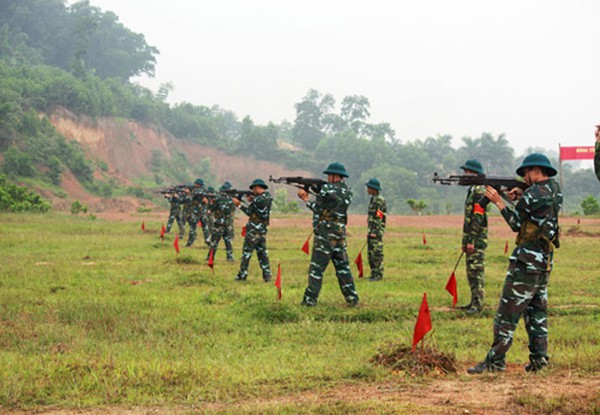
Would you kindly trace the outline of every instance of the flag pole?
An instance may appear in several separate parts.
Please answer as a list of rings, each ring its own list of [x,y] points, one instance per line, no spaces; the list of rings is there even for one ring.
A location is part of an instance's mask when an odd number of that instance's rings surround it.
[[[461,251],[461,253],[455,265],[452,273],[455,273],[458,266],[464,254],[464,251]]]

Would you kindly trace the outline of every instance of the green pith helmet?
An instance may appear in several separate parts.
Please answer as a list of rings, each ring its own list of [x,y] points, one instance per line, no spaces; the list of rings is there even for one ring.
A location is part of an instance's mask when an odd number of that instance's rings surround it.
[[[207,188],[207,192],[210,193],[214,193],[215,191],[214,187],[210,186]]]
[[[329,165],[325,171],[323,171],[323,174],[334,174],[338,175],[342,177],[349,177],[344,166],[340,163],[338,162],[334,162],[330,164]]]
[[[197,178],[194,182],[194,184],[201,186],[199,187],[204,187],[204,183],[203,179],[199,178]]]
[[[254,180],[249,187],[251,189],[255,186],[259,186],[265,189],[268,189],[268,187],[264,181],[262,179],[258,178]]]
[[[552,166],[548,158],[544,155],[540,153],[533,153],[525,157],[521,165],[516,171],[517,175],[524,177],[525,173],[524,170],[528,167],[542,167],[546,169],[549,177],[555,176],[557,174],[557,170]]]
[[[482,166],[480,162],[475,159],[469,159],[460,168],[464,170],[469,170],[474,172],[478,174],[479,175],[483,175],[484,171]]]
[[[370,178],[365,184],[366,186],[374,189],[378,191],[381,191],[381,186],[379,180],[376,178]]]
[[[220,191],[227,190],[231,189],[232,186],[230,182],[229,181],[225,181],[221,187],[219,189]]]

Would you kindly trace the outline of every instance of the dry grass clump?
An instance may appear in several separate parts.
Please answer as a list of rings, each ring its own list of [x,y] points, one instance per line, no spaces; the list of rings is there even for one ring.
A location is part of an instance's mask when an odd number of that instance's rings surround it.
[[[457,368],[456,359],[454,355],[443,353],[436,350],[430,347],[419,347],[413,352],[411,347],[396,343],[391,343],[377,351],[375,356],[370,360],[371,362],[388,368],[394,372],[402,373],[408,373],[412,375],[445,374],[457,372]]]

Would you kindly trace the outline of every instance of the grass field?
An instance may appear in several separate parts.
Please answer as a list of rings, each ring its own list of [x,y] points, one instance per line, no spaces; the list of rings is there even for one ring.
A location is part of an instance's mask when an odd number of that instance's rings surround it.
[[[217,252],[214,274],[205,264],[206,249],[198,243],[176,255],[169,234],[162,243],[158,235],[162,221],[142,216],[133,221],[109,221],[61,215],[0,215],[0,411],[30,411],[117,408],[158,408],[159,413],[456,413],[457,407],[475,413],[504,413],[507,404],[534,413],[568,413],[574,400],[565,398],[565,390],[542,391],[536,396],[523,389],[479,412],[476,400],[439,402],[418,391],[450,383],[460,389],[485,388],[497,378],[515,385],[533,378],[521,369],[527,361],[527,336],[521,322],[508,357],[509,373],[471,378],[463,370],[484,357],[492,338],[492,320],[509,259],[503,252],[506,240],[514,240],[500,217],[492,217],[486,268],[486,310],[473,318],[450,308],[451,296],[443,289],[459,254],[460,227],[447,224],[460,222],[460,218],[391,218],[385,238],[385,279],[373,284],[365,278],[356,280],[361,306],[348,308],[339,290],[332,266],[328,267],[318,307],[307,309],[299,306],[306,285],[309,257],[299,250],[310,231],[309,216],[274,218],[267,240],[274,274],[281,263],[284,298],[277,302],[275,286],[262,282],[256,257],[252,259],[248,282],[233,281],[240,263],[226,263],[224,249]],[[578,397],[583,413],[600,413],[600,395],[596,388],[600,366],[600,259],[600,221],[586,219],[578,226],[575,218],[562,218],[564,234],[549,288],[551,367],[534,379],[535,383],[561,385],[568,378],[589,386],[572,389],[591,392]],[[434,329],[425,339],[426,344],[456,357],[460,370],[455,374],[418,377],[374,365],[369,359],[391,342],[409,345],[423,292],[428,295]],[[349,255],[352,262],[362,245],[366,230],[363,217],[352,221],[349,228]],[[458,270],[459,304],[469,301],[463,261]],[[239,259],[242,241],[238,233],[234,242],[235,256]],[[139,230],[143,219],[147,230]]]

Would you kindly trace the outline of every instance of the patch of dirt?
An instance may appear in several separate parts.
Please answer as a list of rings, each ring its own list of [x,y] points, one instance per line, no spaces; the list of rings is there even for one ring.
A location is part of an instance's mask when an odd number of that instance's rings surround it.
[[[229,413],[243,412],[248,413],[272,412],[282,405],[333,405],[340,402],[348,402],[356,404],[374,402],[391,406],[395,404],[401,406],[409,403],[415,407],[413,414],[463,414],[486,415],[527,414],[565,414],[590,413],[599,404],[600,377],[584,377],[568,372],[552,372],[536,374],[526,374],[521,366],[509,365],[506,372],[499,374],[487,374],[471,377],[467,375],[435,378],[426,378],[407,383],[403,377],[391,381],[376,383],[356,383],[323,389],[319,388],[303,392],[271,397],[256,398],[249,401],[230,403],[217,403],[201,402],[188,406],[172,406],[132,407],[128,406],[70,410],[47,408],[39,408],[34,411],[7,411],[2,413],[13,415],[75,415],[111,415],[115,414],[132,415],[200,413],[222,412]]]
[[[190,165],[199,163],[206,158],[210,158],[210,169],[216,176],[217,184],[227,180],[231,181],[234,186],[244,188],[256,177],[267,179],[270,174],[274,176],[312,176],[308,171],[299,169],[291,170],[272,162],[245,157],[229,155],[218,149],[204,146],[176,138],[165,131],[150,124],[145,125],[122,119],[106,118],[94,118],[74,114],[63,108],[57,108],[48,116],[50,121],[59,132],[68,139],[78,142],[86,152],[86,156],[98,164],[104,163],[108,167],[103,170],[97,169],[94,173],[95,177],[101,179],[111,179],[123,186],[132,186],[134,178],[151,177],[152,153],[158,150],[166,159],[170,159],[177,153],[184,153]],[[143,204],[156,210],[149,202],[126,197],[120,198],[102,198],[91,195],[83,188],[72,174],[64,172],[62,187],[68,197],[64,199],[57,198],[54,194],[43,189],[38,190],[53,203],[53,209],[60,211],[68,211],[72,201],[79,200],[90,208],[91,213],[114,212],[134,212]]]

